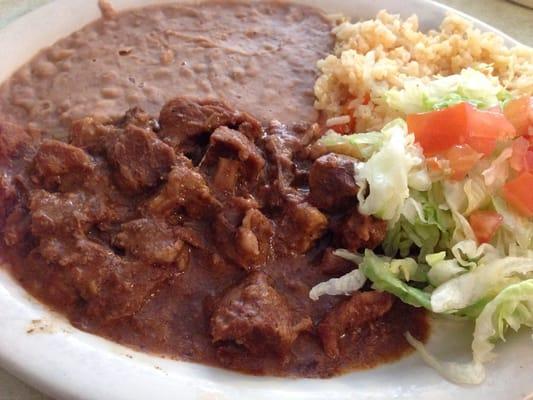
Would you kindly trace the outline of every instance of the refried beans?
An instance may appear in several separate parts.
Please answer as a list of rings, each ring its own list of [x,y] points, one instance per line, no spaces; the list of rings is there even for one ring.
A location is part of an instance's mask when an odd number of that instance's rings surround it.
[[[333,44],[329,23],[320,12],[308,7],[289,4],[262,2],[251,5],[243,3],[222,1],[193,4],[156,6],[119,13],[115,17],[101,19],[72,34],[40,53],[0,87],[1,111],[18,122],[29,123],[55,137],[64,137],[72,121],[88,115],[119,116],[130,107],[139,106],[149,113],[156,115],[164,103],[176,96],[185,94],[222,99],[238,109],[251,112],[264,123],[275,118],[286,124],[315,120],[313,85],[317,75],[316,61],[328,54]]]
[[[423,341],[429,332],[424,312],[368,287],[350,296],[324,296],[313,302],[308,291],[316,284],[357,268],[332,252],[340,247],[353,251],[379,247],[386,233],[386,222],[357,212],[355,171],[356,159],[326,152],[315,141],[324,132],[313,106],[312,88],[317,75],[315,63],[332,49],[331,24],[318,9],[283,3],[204,2],[199,4],[154,6],[118,13],[106,8],[106,16],[44,50],[0,87],[0,253],[5,266],[32,295],[67,317],[74,326],[143,351],[259,375],[327,377],[353,369],[367,368],[395,359],[411,351],[403,336],[406,331]]]

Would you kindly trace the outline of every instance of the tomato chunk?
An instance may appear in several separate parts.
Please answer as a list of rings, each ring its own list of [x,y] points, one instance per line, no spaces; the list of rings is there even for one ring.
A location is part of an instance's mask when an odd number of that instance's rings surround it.
[[[512,138],[517,134],[514,127],[501,112],[476,110],[471,104],[464,102],[445,109],[426,113],[407,115],[407,122],[409,131],[414,133],[416,139],[423,149],[425,155],[434,155],[443,152],[456,145],[467,144],[476,151],[486,155],[491,154],[496,146],[497,141]]]
[[[469,117],[472,107],[466,103],[461,103],[442,110],[425,113],[407,115],[407,122],[409,131],[414,133],[416,140],[422,147],[426,155],[434,155],[445,151],[455,145],[464,144],[468,136],[468,123]]]
[[[469,121],[469,135],[466,142],[477,151],[486,155],[490,155],[494,150],[498,140],[504,140],[513,138],[516,134],[516,130],[501,112],[483,111],[477,110],[472,108]]]
[[[488,243],[492,238],[496,232],[503,222],[503,217],[495,211],[475,211],[471,213],[468,219],[470,224],[479,243]]]
[[[482,155],[467,144],[455,145],[446,151],[443,156],[449,161],[452,174],[450,177],[454,180],[459,180],[463,179],[476,163],[481,159]]]
[[[506,200],[510,204],[519,212],[526,217],[533,217],[533,173],[526,171],[506,183],[503,188],[503,192]]]
[[[533,101],[531,97],[527,96],[524,96],[508,102],[503,111],[506,118],[512,124],[516,130],[517,135],[527,135],[529,127],[533,125]]]

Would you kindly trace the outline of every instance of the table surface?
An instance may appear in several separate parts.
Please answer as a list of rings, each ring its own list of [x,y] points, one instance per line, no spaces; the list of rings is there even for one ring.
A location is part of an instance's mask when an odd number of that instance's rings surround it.
[[[494,26],[525,44],[533,46],[533,10],[511,3],[506,0],[441,0],[441,2],[472,15]],[[51,400],[50,398],[33,389],[8,373],[0,368],[0,400]],[[50,0],[0,0],[0,28],[26,11],[48,2]]]

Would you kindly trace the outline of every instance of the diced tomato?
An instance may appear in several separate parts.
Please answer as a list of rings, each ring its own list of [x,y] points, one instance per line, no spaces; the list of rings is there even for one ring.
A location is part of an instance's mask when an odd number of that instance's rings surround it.
[[[530,146],[529,141],[523,137],[519,137],[513,141],[512,148],[512,155],[510,159],[510,164],[511,168],[518,172],[523,171],[526,166],[526,155]]]
[[[497,141],[509,139],[515,137],[516,131],[512,124],[508,121],[502,113],[498,112],[483,111],[472,108],[470,115],[469,126],[470,131],[466,142],[470,145],[477,151],[486,155],[490,155],[495,149]]]
[[[504,115],[515,128],[518,135],[522,136],[528,134],[529,127],[533,125],[533,101],[531,97],[527,96],[524,96],[508,102],[504,109]]]
[[[508,203],[509,203],[518,211],[526,217],[533,217],[533,173],[525,171],[515,178],[509,181],[504,185],[503,190],[504,195]]]
[[[455,180],[462,180],[475,164],[482,158],[482,154],[479,153],[466,143],[462,145],[456,145],[447,150],[443,155],[449,161],[452,174],[450,177]]]
[[[454,145],[468,144],[478,152],[486,155],[492,153],[498,140],[508,139],[514,137],[516,133],[515,129],[502,113],[498,112],[481,111],[476,109],[468,103],[464,102],[445,109],[426,113],[407,115],[407,122],[409,131],[414,133],[416,140],[423,147],[425,155],[433,155],[444,152]]]
[[[470,137],[466,141],[470,146],[478,151],[484,155],[490,155],[495,149],[497,144],[497,140],[488,138]]]
[[[468,218],[470,224],[479,243],[488,243],[492,238],[496,232],[503,222],[503,217],[495,211],[473,211]]]
[[[407,122],[409,131],[414,133],[416,140],[422,147],[426,155],[432,155],[443,152],[453,146],[465,143],[468,136],[468,123],[469,115],[472,107],[466,103],[462,103],[442,110],[417,114],[412,114],[407,116]]]

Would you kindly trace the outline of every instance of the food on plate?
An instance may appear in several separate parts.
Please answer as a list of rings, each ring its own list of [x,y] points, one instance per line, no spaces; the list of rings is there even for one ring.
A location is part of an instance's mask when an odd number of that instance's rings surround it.
[[[408,330],[422,342],[428,335],[425,313],[389,298],[381,313],[372,311],[373,295],[367,297],[368,309],[350,315],[356,302],[334,297],[313,302],[308,295],[313,286],[354,266],[331,253],[335,247],[346,247],[354,251],[377,246],[385,236],[385,222],[356,212],[355,162],[351,157],[315,153],[313,145],[322,132],[314,106],[313,86],[317,76],[316,62],[332,51],[331,23],[321,11],[305,6],[280,3],[208,2],[192,5],[164,5],[111,14],[45,49],[0,87],[2,170],[2,256],[7,259],[14,276],[36,297],[65,315],[77,327],[150,352],[256,374],[327,377],[355,368],[368,368],[412,351],[403,334]],[[322,342],[333,343],[339,353],[325,352]],[[320,322],[345,319],[343,327]]]
[[[205,1],[197,4],[168,4],[116,13],[108,2],[99,2],[104,17],[43,50],[0,86],[0,254],[8,270],[32,295],[66,316],[74,326],[144,351],[260,375],[326,377],[396,359],[415,349],[446,378],[459,383],[480,383],[495,343],[511,327],[532,326],[533,304],[533,199],[529,187],[533,182],[533,50],[523,47],[507,49],[498,37],[478,31],[460,18],[448,16],[438,32],[420,33],[416,15],[404,21],[383,11],[373,20],[355,23],[326,17],[320,10],[294,3]],[[475,320],[472,364],[443,363],[426,351],[429,312]]]
[[[459,18],[450,16],[444,20],[440,32],[419,33],[415,16],[404,21],[382,11],[376,20],[357,23],[344,22],[333,29],[337,39],[334,53],[318,64],[322,74],[316,82],[317,107],[327,112],[330,129],[318,141],[329,153],[355,157],[358,210],[362,215],[377,217],[387,221],[387,232],[380,248],[357,253],[338,248],[333,254],[357,264],[358,268],[314,287],[309,294],[314,299],[326,294],[333,295],[357,293],[370,282],[375,290],[391,293],[405,303],[426,309],[438,315],[453,316],[475,320],[472,346],[473,362],[465,364],[439,361],[426,350],[421,342],[407,333],[407,340],[419,350],[425,360],[447,378],[458,383],[480,383],[486,377],[483,364],[494,358],[493,347],[510,330],[533,326],[533,190],[532,150],[533,124],[533,49],[524,47],[506,48],[500,38],[488,33],[481,33]]]

